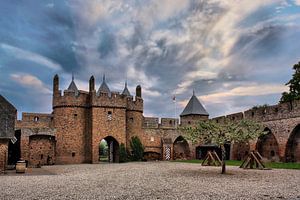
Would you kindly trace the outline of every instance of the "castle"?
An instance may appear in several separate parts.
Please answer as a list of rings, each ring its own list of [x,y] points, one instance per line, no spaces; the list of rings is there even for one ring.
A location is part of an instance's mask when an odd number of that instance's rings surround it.
[[[180,116],[180,125],[178,119],[172,118],[143,117],[143,102],[141,86],[137,86],[134,98],[130,93],[126,82],[122,93],[110,91],[104,76],[101,85],[97,90],[95,86],[95,80],[93,76],[89,79],[89,91],[82,91],[78,89],[73,78],[68,88],[62,92],[59,88],[59,76],[55,75],[53,81],[53,110],[52,114],[30,113],[22,113],[22,120],[17,120],[13,126],[15,130],[14,135],[18,142],[6,142],[13,137],[0,138],[0,158],[3,162],[2,166],[14,164],[20,158],[26,160],[30,166],[60,164],[99,163],[99,144],[101,140],[105,139],[108,145],[110,162],[119,162],[119,147],[122,143],[128,149],[131,137],[138,136],[145,147],[144,159],[149,160],[165,160],[203,158],[208,150],[218,148],[212,145],[194,144],[184,139],[184,135],[178,127],[193,126],[200,120],[209,120],[209,115],[194,93]],[[256,149],[267,159],[277,161],[285,161],[300,162],[300,100],[294,102],[252,109],[242,112],[211,119],[220,124],[225,118],[235,121],[245,118],[260,121],[265,127],[268,134],[248,144],[230,144],[226,145],[227,159],[243,159],[250,150]],[[12,109],[12,113],[17,112]]]

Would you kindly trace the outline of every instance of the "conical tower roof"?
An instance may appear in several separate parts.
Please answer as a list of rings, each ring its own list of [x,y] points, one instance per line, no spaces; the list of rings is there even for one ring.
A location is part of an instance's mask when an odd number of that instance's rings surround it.
[[[105,76],[104,74],[102,83],[97,92],[98,95],[100,95],[100,93],[106,93],[110,94],[111,93],[109,88],[107,84],[106,85]]]
[[[74,75],[72,75],[72,80],[67,90],[72,91],[76,93],[78,93],[78,89],[74,81]]]
[[[125,87],[122,93],[122,95],[128,96],[132,96],[131,95],[127,87],[127,80],[125,83]]]
[[[208,113],[198,99],[195,95],[194,91],[193,90],[193,94],[188,103],[181,114],[180,115],[180,116],[195,115],[203,115],[207,116],[209,115]]]

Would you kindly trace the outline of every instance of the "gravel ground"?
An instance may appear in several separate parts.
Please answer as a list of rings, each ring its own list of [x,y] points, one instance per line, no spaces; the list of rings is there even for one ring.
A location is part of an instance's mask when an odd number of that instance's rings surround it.
[[[171,162],[141,162],[137,163],[113,164],[96,164],[66,165],[46,166],[42,168],[50,173],[27,176],[10,176],[8,175],[0,176],[0,199],[6,200],[7,199],[300,199],[300,170],[281,170],[277,169],[269,170],[244,170],[237,167],[227,166],[227,175],[220,175],[220,167],[202,167],[198,164],[181,163]]]

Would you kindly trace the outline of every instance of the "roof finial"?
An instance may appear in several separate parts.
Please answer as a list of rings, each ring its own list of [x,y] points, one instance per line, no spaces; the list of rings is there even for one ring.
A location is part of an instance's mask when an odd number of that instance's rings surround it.
[[[72,81],[74,81],[74,72],[72,72]]]
[[[193,88],[193,96],[195,96],[195,90]]]
[[[105,73],[103,76],[103,82],[105,82]]]

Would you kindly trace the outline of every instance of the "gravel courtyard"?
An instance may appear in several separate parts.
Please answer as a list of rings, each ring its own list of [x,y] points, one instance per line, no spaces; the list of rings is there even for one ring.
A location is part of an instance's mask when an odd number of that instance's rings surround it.
[[[42,168],[43,172],[30,175],[0,175],[0,199],[300,199],[300,170],[280,170],[276,169],[260,171],[261,170],[243,170],[236,167],[227,167],[228,171],[227,175],[220,175],[220,167],[202,167],[198,164],[181,163],[171,162],[141,162],[137,163],[113,164],[96,164],[66,165],[46,166]]]

